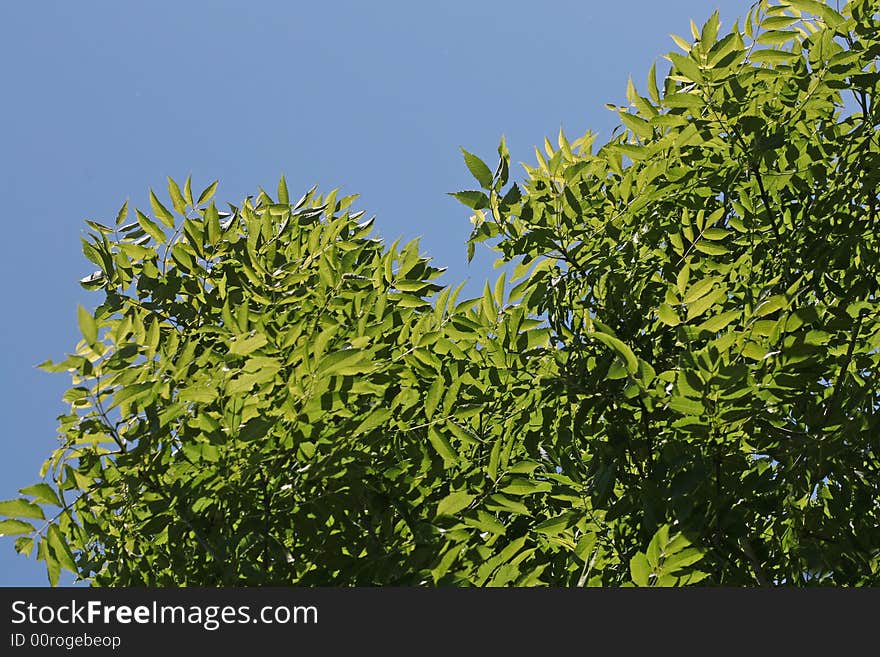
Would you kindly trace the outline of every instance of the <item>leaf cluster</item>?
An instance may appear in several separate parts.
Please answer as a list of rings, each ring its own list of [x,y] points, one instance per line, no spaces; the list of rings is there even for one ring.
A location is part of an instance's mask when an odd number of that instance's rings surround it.
[[[452,194],[473,211],[469,256],[485,241],[512,267],[472,300],[437,282],[442,272],[411,243],[385,246],[347,197],[310,191],[292,203],[283,177],[274,198],[264,191],[221,212],[213,201],[216,182],[195,198],[190,182],[168,181],[168,206],[151,190],[151,214],[122,208],[113,226],[90,221],[82,252],[98,269],[80,283],[105,295],[96,310],[77,309],[83,339],[66,359],[43,367],[73,377],[59,424],[59,447],[45,464],[40,482],[0,505],[0,533],[18,536],[15,548],[45,561],[52,584],[63,567],[96,585],[689,585],[876,585],[880,576],[880,437],[877,187],[880,153],[877,93],[880,34],[877,0],[852,0],[839,10],[816,0],[760,1],[725,35],[715,14],[667,57],[671,68],[661,82],[653,65],[643,95],[630,80],[619,130],[598,149],[595,135],[546,142],[522,182],[510,182],[510,154],[502,138],[495,170],[463,148],[464,161],[480,188]]]

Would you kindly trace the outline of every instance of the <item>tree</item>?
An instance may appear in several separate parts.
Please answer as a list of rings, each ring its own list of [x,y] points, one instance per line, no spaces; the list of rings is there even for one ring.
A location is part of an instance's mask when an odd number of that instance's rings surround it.
[[[91,222],[83,253],[101,268],[82,282],[106,295],[94,313],[78,309],[83,340],[74,354],[46,369],[73,372],[75,386],[64,395],[73,410],[60,418],[62,444],[44,468],[50,480],[22,492],[62,509],[47,520],[38,505],[25,500],[10,501],[0,510],[19,519],[5,521],[3,533],[22,533],[16,547],[30,552],[36,537],[53,583],[64,566],[99,585],[406,583],[443,581],[453,554],[443,532],[457,532],[456,548],[487,549],[481,531],[501,538],[506,530],[489,512],[506,504],[521,508],[500,495],[476,502],[487,475],[496,480],[522,449],[513,449],[527,405],[535,396],[530,387],[549,332],[514,306],[502,309],[503,284],[477,300],[457,302],[458,291],[431,283],[441,272],[419,255],[417,243],[387,248],[370,236],[371,224],[345,211],[354,199],[310,193],[291,205],[283,178],[274,201],[264,191],[222,217],[211,200],[216,184],[194,200],[188,180],[183,189],[169,179],[172,212],[151,192],[153,219],[138,211],[130,224],[124,205],[113,227]],[[455,518],[471,505],[472,511],[460,522]],[[22,518],[46,521],[37,528]]]
[[[546,144],[522,186],[509,180],[510,156],[502,139],[496,171],[465,150],[465,163],[482,188],[453,194],[474,211],[469,251],[488,240],[515,279],[487,283],[481,298],[460,301],[414,244],[385,246],[348,209],[353,199],[310,193],[291,204],[283,178],[274,199],[264,192],[221,214],[211,200],[216,182],[197,198],[169,179],[170,211],[151,191],[152,217],[122,209],[113,228],[93,222],[83,253],[101,269],[81,283],[106,295],[94,313],[78,309],[83,340],[67,359],[43,367],[72,373],[71,412],[60,418],[61,444],[23,498],[0,503],[0,533],[19,535],[15,548],[45,560],[53,584],[64,567],[97,585],[160,584],[751,585],[878,584],[880,575],[880,478],[877,374],[880,334],[877,219],[878,113],[875,104],[880,36],[877,1],[853,0],[838,11],[816,0],[762,1],[720,38],[717,12],[669,57],[672,67],[660,86],[652,66],[646,98],[629,82],[621,129],[593,153],[594,135]]]
[[[877,375],[880,341],[877,193],[878,163],[877,59],[880,54],[878,3],[855,0],[838,12],[822,2],[757,2],[740,28],[720,38],[717,12],[700,30],[693,26],[694,43],[675,38],[684,53],[669,53],[672,69],[660,88],[652,67],[644,98],[630,80],[627,107],[616,108],[625,129],[593,155],[590,136],[570,146],[562,134],[529,171],[526,191],[489,187],[479,203],[492,209],[488,219],[481,212],[472,242],[498,236],[502,258],[545,259],[554,264],[531,279],[523,297],[530,312],[546,313],[573,410],[572,442],[565,451],[564,470],[579,472],[620,562],[630,557],[633,580],[644,585],[662,578],[657,546],[640,551],[660,525],[673,523],[705,552],[700,567],[719,585],[824,583],[862,585],[880,582],[880,400]]]

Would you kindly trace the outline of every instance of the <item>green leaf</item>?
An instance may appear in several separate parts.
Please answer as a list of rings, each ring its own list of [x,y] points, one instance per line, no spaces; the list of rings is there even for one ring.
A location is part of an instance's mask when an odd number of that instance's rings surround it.
[[[652,571],[645,554],[638,551],[630,561],[630,571],[633,583],[641,587],[645,587],[649,586],[649,577]]]
[[[48,544],[59,564],[64,568],[78,575],[78,572],[73,555],[64,537],[58,527],[54,523],[49,525],[47,533],[47,538]]]
[[[799,37],[799,33],[797,31],[789,30],[769,30],[758,35],[756,42],[760,44],[775,46],[779,46],[791,41],[795,40]]]
[[[690,287],[682,300],[684,304],[690,304],[708,294],[716,284],[720,282],[720,277],[706,277],[696,282]]]
[[[652,365],[646,361],[639,359],[639,367],[638,378],[646,388],[648,386],[656,379],[656,371]]]
[[[691,49],[691,45],[688,41],[677,35],[673,34],[669,34],[670,37],[684,52],[689,53]]]
[[[640,146],[621,144],[617,144],[614,148],[620,153],[634,161],[646,160],[651,154],[648,148]]]
[[[238,438],[245,442],[257,441],[265,437],[271,426],[271,422],[264,417],[255,417],[250,420],[242,427],[238,433]]]
[[[752,360],[758,361],[762,361],[767,352],[766,348],[753,342],[747,342],[742,349],[742,355]]]
[[[509,498],[500,494],[492,494],[487,500],[486,508],[491,511],[504,511],[527,516],[531,515],[529,509],[523,503]]]
[[[672,307],[664,303],[659,306],[658,311],[658,318],[666,325],[674,327],[681,323],[681,321],[678,315]]]
[[[625,126],[631,130],[636,135],[645,139],[650,139],[653,135],[653,128],[650,122],[627,112],[621,112],[620,117]]]
[[[721,228],[709,228],[703,231],[702,236],[706,239],[716,241],[725,239],[730,233],[726,230]]]
[[[166,227],[173,228],[175,224],[174,221],[173,214],[166,208],[162,204],[156,196],[151,188],[149,192],[150,203],[154,214]]]
[[[703,404],[697,401],[692,400],[685,397],[675,396],[670,399],[669,408],[685,416],[693,416],[697,417],[702,416],[705,411]]]
[[[534,527],[535,532],[548,536],[555,536],[565,531],[571,522],[571,517],[569,513],[565,513],[547,519],[541,522]]]
[[[180,390],[178,397],[178,401],[187,401],[199,403],[211,403],[217,399],[218,395],[218,390],[212,387],[204,386],[189,386]]]
[[[403,292],[427,292],[431,285],[429,282],[420,280],[404,280],[398,279],[394,281],[394,287]]]
[[[493,443],[490,451],[489,460],[487,467],[487,474],[490,480],[495,481],[497,478],[501,452],[502,440],[496,439]]]
[[[212,245],[217,243],[222,234],[222,230],[217,209],[214,203],[212,201],[205,210],[204,219],[206,225],[208,241]]]
[[[363,434],[367,434],[390,420],[392,416],[391,410],[384,408],[371,409],[364,420],[353,430],[352,435],[357,436]]]
[[[548,347],[551,335],[550,329],[546,328],[539,328],[526,331],[520,334],[517,344],[519,346],[524,344],[525,350],[531,350],[539,347],[544,348]],[[524,343],[521,341],[524,336],[525,340]]]
[[[230,344],[229,353],[240,356],[246,356],[261,348],[267,344],[268,340],[265,334],[261,333],[257,333],[247,337],[241,337],[235,340]]]
[[[166,239],[165,235],[161,228],[144,214],[140,210],[136,210],[136,214],[139,224],[143,229],[147,233],[155,240],[157,244],[164,244]]]
[[[676,277],[676,288],[679,295],[683,295],[687,287],[690,277],[691,267],[686,263],[679,271]]]
[[[113,407],[140,398],[147,393],[152,390],[154,384],[150,383],[134,383],[126,385],[115,392],[114,397]]]
[[[42,482],[37,484],[20,489],[20,493],[34,497],[39,502],[61,506],[61,503],[54,489],[48,483]]]
[[[590,335],[609,347],[624,359],[627,370],[630,374],[635,374],[638,369],[638,360],[632,350],[622,341],[615,337],[600,331],[593,331]]]
[[[116,217],[115,224],[117,226],[121,226],[125,221],[128,216],[128,207],[129,203],[127,199],[118,212]]]
[[[431,572],[435,584],[439,582],[446,574],[455,562],[458,557],[464,550],[468,548],[468,544],[460,543],[449,548],[440,559],[436,567]]]
[[[648,90],[652,101],[659,105],[661,102],[661,95],[657,84],[656,73],[656,62],[653,62],[650,69],[648,77]]]
[[[493,291],[493,296],[495,304],[497,308],[503,308],[504,304],[504,293],[506,282],[506,273],[504,271],[496,280]]]
[[[38,542],[37,559],[45,562],[47,570],[47,575],[51,586],[57,586],[60,575],[60,565],[54,553],[49,547],[48,540],[42,540]]]
[[[24,518],[45,519],[44,513],[40,507],[25,499],[14,499],[12,500],[0,501],[0,516],[15,518]]]
[[[664,550],[668,542],[669,525],[662,525],[655,533],[650,542],[646,552],[646,558],[653,571],[656,571],[660,562]]]
[[[434,413],[442,397],[445,384],[444,380],[439,377],[433,381],[426,394],[425,399],[425,415],[430,420],[434,415]]]
[[[121,243],[119,248],[124,253],[132,260],[134,261],[146,259],[151,257],[156,253],[153,249],[135,244]]]
[[[708,51],[715,42],[717,38],[718,31],[720,23],[719,13],[717,9],[704,25],[700,34],[700,41],[703,52]]]
[[[720,244],[701,240],[693,245],[696,250],[707,255],[718,256],[727,254],[729,251],[726,247]]]
[[[92,345],[97,342],[98,334],[97,324],[94,317],[83,306],[77,305],[77,312],[79,328],[83,336],[88,344]]]
[[[178,185],[171,177],[167,177],[169,197],[171,198],[175,211],[182,215],[185,213],[187,203]]]
[[[495,304],[495,301],[488,281],[485,282],[482,297],[480,301],[480,308],[484,316],[490,321],[496,316],[498,310]]]
[[[31,556],[35,539],[32,537],[19,536],[16,540],[14,546],[17,553],[27,556]],[[16,523],[19,521],[6,521]],[[2,531],[0,531],[0,535],[2,535]],[[0,525],[2,525],[1,521]]]
[[[799,56],[791,52],[772,49],[756,49],[751,52],[750,57],[750,61],[758,63],[768,63],[774,65],[784,64]]]
[[[492,173],[488,166],[479,158],[463,148],[460,148],[464,158],[467,167],[471,173],[484,189],[489,189],[492,184]]]
[[[30,524],[23,521],[9,519],[11,520],[0,520],[0,536],[12,536],[16,535],[29,534],[35,531],[35,528]]]
[[[106,283],[106,278],[103,272],[99,270],[94,272],[90,275],[79,280],[80,285],[85,289],[90,290],[100,289]]]
[[[669,57],[677,70],[693,82],[702,82],[704,77],[698,65],[688,57],[677,53],[669,53]]]
[[[705,105],[705,101],[699,96],[693,93],[681,92],[677,93],[667,94],[663,99],[664,104],[668,107],[673,108],[684,108],[697,109],[701,108]]]
[[[485,209],[489,207],[489,199],[483,192],[477,191],[461,191],[449,193],[452,196],[467,207],[476,210]]]
[[[469,506],[471,502],[475,499],[475,495],[471,494],[466,491],[455,491],[443,498],[438,504],[436,512],[436,516],[452,516]]]
[[[538,462],[529,460],[524,460],[511,465],[508,468],[508,472],[522,474],[531,474],[542,465]]]
[[[664,572],[670,573],[674,573],[694,564],[702,560],[703,554],[696,548],[690,547],[668,556],[664,559],[663,568]]]
[[[789,5],[801,11],[811,13],[821,18],[831,27],[835,27],[841,23],[845,22],[845,18],[826,3],[815,0],[786,0],[785,4]]]
[[[761,27],[765,30],[772,30],[783,29],[789,27],[800,20],[800,18],[795,16],[767,16],[761,23]]]
[[[715,333],[722,330],[741,315],[741,311],[737,310],[733,310],[711,317],[696,327],[699,330],[703,330]]]
[[[515,182],[508,190],[505,194],[501,201],[502,205],[510,206],[514,205],[520,201],[522,197],[522,193],[518,185]]]
[[[722,288],[713,290],[710,294],[703,296],[689,304],[688,309],[688,322],[701,315],[712,306],[725,300],[726,296],[726,291]]]
[[[756,318],[763,317],[773,313],[787,306],[789,301],[785,295],[776,295],[771,297],[757,307],[753,316]]]
[[[215,193],[219,183],[219,181],[215,180],[203,190],[199,197],[197,201],[197,205],[200,206],[208,201]]]
[[[337,351],[322,357],[319,362],[316,372],[316,376],[347,375],[359,374],[364,372],[372,367],[372,362],[368,353],[362,350],[353,348]]]
[[[191,184],[191,175],[188,175],[185,182],[183,194],[187,204],[191,207],[194,207],[195,205],[192,193]]]
[[[288,190],[286,181],[284,176],[282,175],[279,181],[277,190],[278,202],[281,204],[289,205],[290,203]]]
[[[93,221],[86,219],[85,223],[99,234],[103,236],[109,235],[113,233],[115,230],[107,226],[98,222]]]
[[[460,419],[465,419],[477,415],[483,411],[486,405],[482,404],[478,404],[470,403],[468,404],[456,404],[453,409],[453,415]]]
[[[492,515],[481,510],[477,512],[477,518],[466,518],[464,523],[474,526],[482,531],[486,531],[492,534],[500,535],[504,535],[506,531],[505,527]]]
[[[552,487],[548,482],[540,482],[532,481],[528,479],[520,477],[514,478],[501,489],[502,492],[512,495],[519,496],[551,491]]]
[[[453,465],[458,463],[458,455],[446,438],[433,426],[428,428],[428,440],[447,465]]]

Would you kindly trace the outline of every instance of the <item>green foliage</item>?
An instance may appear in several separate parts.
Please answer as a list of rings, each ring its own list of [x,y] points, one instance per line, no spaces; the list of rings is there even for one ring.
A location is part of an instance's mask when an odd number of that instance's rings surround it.
[[[520,535],[557,514],[562,506],[548,498],[550,463],[526,462],[525,439],[539,440],[543,419],[533,417],[542,386],[552,385],[552,371],[542,366],[549,343],[548,331],[504,297],[504,278],[484,297],[466,301],[432,281],[441,273],[410,244],[387,248],[371,234],[371,223],[348,211],[353,199],[309,192],[295,204],[277,202],[263,192],[222,216],[210,201],[214,184],[192,205],[189,180],[182,191],[170,180],[171,211],[152,193],[152,218],[137,210],[137,221],[128,224],[124,207],[114,228],[92,223],[85,250],[102,269],[82,281],[85,287],[102,291],[106,299],[94,312],[77,309],[83,340],[63,362],[43,364],[47,370],[72,373],[74,386],[64,395],[72,410],[60,418],[61,445],[43,469],[47,481],[21,491],[54,510],[40,528],[16,519],[3,522],[4,534],[32,534],[17,547],[46,561],[53,584],[63,567],[96,584],[330,584],[505,583],[536,581],[542,567],[538,555],[556,550],[538,531],[527,541]],[[23,499],[0,503],[0,513],[8,517],[45,519],[40,506]],[[486,557],[498,551],[505,555],[487,567]],[[288,197],[283,178],[278,199]]]
[[[494,237],[504,261],[548,262],[521,288],[526,309],[547,317],[564,386],[542,405],[568,409],[573,420],[563,468],[604,515],[598,526],[613,536],[615,553],[637,584],[682,584],[655,555],[663,553],[670,526],[703,553],[699,566],[713,584],[877,584],[880,579],[880,458],[877,371],[880,359],[880,315],[877,304],[880,241],[877,236],[878,111],[875,103],[880,36],[877,2],[855,0],[838,11],[821,2],[756,2],[741,28],[719,37],[717,13],[700,30],[693,26],[694,42],[674,37],[684,53],[670,53],[671,71],[660,86],[652,69],[645,98],[629,83],[627,107],[615,107],[625,128],[594,153],[590,134],[570,145],[561,134],[555,148],[548,141],[516,202],[505,201],[505,190],[489,190],[490,218],[481,217],[471,244]],[[625,578],[616,566],[604,581],[621,583]]]
[[[706,578],[708,574],[694,569],[693,566],[704,557],[699,549],[690,545],[689,541],[682,533],[669,536],[670,526],[664,525],[657,530],[647,548],[647,552],[637,552],[630,562],[630,569],[633,582],[639,586],[684,586],[696,583]]]
[[[880,152],[876,96],[880,47],[877,1],[853,0],[838,11],[819,1],[756,2],[742,24],[722,35],[717,13],[667,57],[672,67],[661,84],[652,65],[644,97],[630,80],[615,137],[594,151],[595,135],[546,142],[524,183],[509,182],[510,154],[502,139],[494,172],[472,152],[461,151],[480,188],[452,193],[473,212],[469,252],[487,240],[512,267],[476,299],[460,300],[414,243],[386,247],[344,198],[311,190],[294,204],[282,177],[274,200],[265,191],[222,213],[213,202],[216,181],[198,196],[169,178],[167,202],[150,192],[151,216],[123,205],[113,227],[92,222],[82,252],[99,269],[80,284],[105,296],[94,312],[77,308],[82,340],[66,359],[42,367],[74,377],[59,424],[60,445],[43,467],[43,481],[0,505],[0,533],[17,536],[16,550],[44,560],[53,585],[64,567],[96,585],[637,585],[642,586],[792,584],[876,585],[880,580],[880,434],[877,191]]]

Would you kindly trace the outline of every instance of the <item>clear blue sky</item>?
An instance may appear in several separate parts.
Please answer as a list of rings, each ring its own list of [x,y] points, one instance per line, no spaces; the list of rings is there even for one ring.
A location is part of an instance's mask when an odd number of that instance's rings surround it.
[[[361,194],[357,207],[376,217],[377,232],[389,242],[421,236],[422,250],[448,269],[447,282],[469,278],[475,287],[492,274],[491,257],[479,257],[468,267],[463,246],[469,229],[468,211],[445,193],[473,185],[457,148],[461,145],[485,158],[493,168],[497,140],[505,133],[514,162],[533,162],[533,147],[563,128],[572,139],[592,128],[606,138],[616,123],[605,102],[623,104],[629,74],[642,90],[651,62],[675,47],[667,33],[688,34],[691,17],[701,26],[715,8],[721,9],[722,30],[747,11],[749,0],[683,0],[615,2],[501,0],[287,2],[280,0],[186,2],[163,0],[148,2],[44,0],[0,3],[0,193],[6,237],[0,243],[0,333],[2,337],[0,499],[16,497],[18,489],[36,482],[40,466],[55,446],[55,418],[66,409],[60,399],[69,382],[65,375],[43,373],[33,365],[73,350],[78,338],[76,304],[95,307],[100,294],[84,292],[76,282],[94,269],[81,254],[79,240],[86,218],[108,222],[125,199],[147,210],[147,187],[164,190],[166,174],[182,181],[190,173],[197,189],[219,178],[218,200],[237,203],[260,186],[272,190],[283,172],[293,195],[312,186]],[[14,554],[11,538],[0,538],[0,585],[47,585],[44,565]]]

